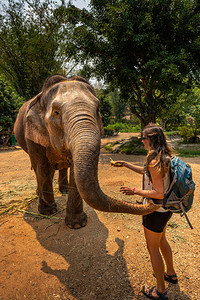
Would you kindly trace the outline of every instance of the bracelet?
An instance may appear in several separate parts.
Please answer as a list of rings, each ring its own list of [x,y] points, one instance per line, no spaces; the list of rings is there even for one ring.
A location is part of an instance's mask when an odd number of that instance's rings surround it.
[[[135,188],[133,188],[133,196],[135,193]]]

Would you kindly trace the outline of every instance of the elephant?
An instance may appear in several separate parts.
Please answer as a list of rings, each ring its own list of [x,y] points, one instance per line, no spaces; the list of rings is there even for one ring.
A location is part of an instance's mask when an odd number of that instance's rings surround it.
[[[113,212],[143,215],[148,214],[156,210],[159,206],[150,201],[149,204],[144,205],[131,203],[109,197],[102,190],[99,185],[98,176],[98,163],[100,151],[101,137],[103,129],[100,112],[100,103],[91,84],[83,76],[76,76],[66,77],[62,75],[52,75],[46,79],[40,93],[28,101],[23,104],[18,113],[14,126],[14,132],[17,142],[30,157],[32,169],[35,171],[37,182],[37,189],[39,200],[38,209],[41,214],[49,215],[57,212],[57,208],[54,198],[52,182],[55,170],[59,170],[59,188],[61,192],[68,192],[65,221],[66,225],[71,228],[80,228],[86,225],[87,221],[87,216],[83,210],[83,200],[94,209],[106,212]],[[69,176],[67,176],[67,169],[69,168]]]

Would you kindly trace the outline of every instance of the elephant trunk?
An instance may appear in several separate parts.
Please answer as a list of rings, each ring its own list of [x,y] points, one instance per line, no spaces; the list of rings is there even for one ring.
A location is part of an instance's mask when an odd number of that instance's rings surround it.
[[[152,200],[148,205],[135,204],[124,201],[118,200],[110,197],[104,194],[99,185],[98,178],[98,161],[100,149],[100,141],[99,132],[96,133],[91,139],[91,135],[87,141],[87,135],[76,136],[80,145],[77,149],[77,143],[76,148],[72,146],[72,153],[74,165],[74,174],[77,187],[82,199],[89,205],[95,209],[100,211],[109,212],[127,213],[139,215],[146,215],[156,210],[161,206],[155,205]],[[81,144],[81,138],[83,142]]]

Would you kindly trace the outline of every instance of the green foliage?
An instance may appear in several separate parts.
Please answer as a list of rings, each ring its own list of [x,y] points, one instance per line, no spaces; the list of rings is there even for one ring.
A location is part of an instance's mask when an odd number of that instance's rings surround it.
[[[183,137],[184,142],[190,142],[191,138],[195,135],[193,133],[193,129],[191,125],[191,124],[187,125],[186,125],[179,127],[179,133],[181,137]]]
[[[121,99],[119,90],[117,89],[116,89],[112,92],[110,92],[109,97],[110,100],[112,104],[113,115],[115,119],[115,121],[120,121],[124,118],[127,106],[127,103],[124,102],[123,99]]]
[[[168,131],[164,133],[166,134],[165,135],[169,138],[177,137],[178,135],[178,131]]]
[[[108,98],[108,95],[106,90],[101,89],[100,91],[96,90],[97,95],[99,100],[100,100],[100,109],[102,121],[104,127],[106,127],[110,122],[111,117],[112,113],[111,110],[111,106],[110,102]]]
[[[163,109],[162,112],[160,121],[162,125],[165,130],[177,130],[183,126],[185,127],[185,126],[189,128],[194,131],[194,134],[198,134],[198,129],[200,126],[200,90],[194,83],[192,87],[192,88],[184,91],[178,98],[176,102],[167,108]]]
[[[0,144],[7,144],[12,135],[13,131],[14,122],[18,111],[23,102],[23,99],[17,95],[14,89],[5,81],[0,76],[0,109],[1,113],[0,118]]]
[[[105,145],[104,147],[107,151],[112,152],[112,146],[114,145],[111,144],[107,144],[109,145]]]
[[[188,143],[195,143],[200,141],[200,140],[197,135],[200,134],[200,128],[196,128],[195,124],[193,123],[189,123],[185,125],[179,127],[179,135],[183,138],[183,142]]]
[[[194,143],[195,142],[199,142],[199,140],[198,136],[200,133],[200,89],[196,87],[194,87],[190,92],[189,94],[183,94],[181,104],[182,102],[182,110],[184,114],[184,118],[183,118],[181,126],[179,126],[179,133],[183,138],[185,143],[186,142],[190,142]]]
[[[129,124],[126,122],[123,123],[117,122],[113,124],[109,124],[106,128],[107,130],[111,130],[116,133],[119,132],[140,132],[141,130],[141,126],[139,125],[133,126],[133,124]]]
[[[186,157],[195,157],[200,156],[200,150],[196,149],[183,149],[180,148],[176,149],[176,150],[179,156]]]
[[[137,154],[144,155],[146,154],[146,151],[143,146],[140,140],[141,139],[132,138],[131,140],[127,142],[122,146],[119,149],[121,153],[124,153],[129,155],[133,154]]]
[[[116,0],[110,1],[92,0],[90,11],[74,9],[76,17],[73,18],[74,29],[70,33],[69,43],[79,49],[79,59],[89,67],[88,72],[102,78],[114,88],[119,89],[122,94],[122,98],[129,102],[131,111],[139,118],[143,126],[150,122],[155,122],[157,118],[162,116],[162,110],[167,109],[171,105],[176,102],[177,97],[183,90],[191,85],[193,79],[199,80],[199,58],[200,44],[199,42],[200,30],[199,24],[200,20],[198,0],[191,1],[185,0],[164,0],[160,1],[154,0],[151,1],[147,0]],[[89,66],[87,63],[90,60],[92,62]]]
[[[104,136],[113,136],[115,132],[114,129],[106,127],[104,127]]]
[[[62,0],[60,7],[50,0],[43,1],[39,0],[24,1],[22,0],[9,0],[7,5],[2,5],[0,19],[0,48],[1,52],[0,59],[0,71],[4,76],[15,88],[18,94],[28,99],[36,95],[40,91],[45,79],[50,75],[54,73],[62,73],[62,67],[68,57],[63,50],[63,43],[66,39],[63,28],[65,28],[65,7]]]

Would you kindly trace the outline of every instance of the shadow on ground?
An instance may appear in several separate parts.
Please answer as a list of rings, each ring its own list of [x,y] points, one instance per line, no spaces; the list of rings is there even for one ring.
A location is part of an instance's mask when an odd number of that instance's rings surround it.
[[[66,290],[66,296],[70,295],[77,299],[134,299],[134,292],[131,286],[129,279],[126,262],[123,256],[124,244],[123,240],[116,238],[116,250],[114,255],[109,254],[106,246],[106,242],[108,237],[108,230],[105,226],[99,219],[95,211],[86,205],[85,210],[88,216],[88,223],[86,227],[77,230],[73,230],[66,227],[63,220],[56,223],[48,220],[41,220],[32,222],[26,215],[25,220],[28,224],[32,226],[36,233],[37,239],[42,246],[49,251],[56,253],[64,258],[69,266],[62,269],[53,267],[45,260],[41,261],[41,270],[58,278]],[[64,218],[65,212],[62,213]]]
[[[115,238],[113,246],[115,250],[110,249],[107,244],[109,232],[106,226],[100,220],[96,212],[88,206],[84,205],[88,218],[88,223],[86,227],[77,230],[73,230],[66,227],[64,223],[65,212],[64,208],[67,196],[56,199],[61,201],[59,205],[63,204],[63,210],[56,216],[63,219],[41,219],[34,221],[25,214],[25,221],[35,230],[37,239],[42,246],[51,253],[55,253],[66,261],[65,267],[55,267],[56,263],[48,259],[41,260],[41,272],[57,278],[63,288],[57,291],[62,299],[78,299],[82,300],[105,299],[118,299],[122,300],[135,299],[143,300],[147,298],[140,292],[135,293],[134,288],[135,284],[131,278],[130,269],[128,270],[126,261],[124,257],[124,239]],[[190,300],[190,298],[181,291],[178,285],[168,285],[168,293],[171,299],[175,299]],[[36,206],[30,207],[30,211],[37,210]],[[133,269],[137,268],[137,261],[134,261]]]

